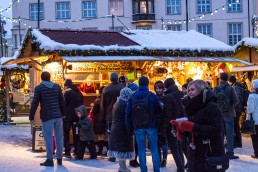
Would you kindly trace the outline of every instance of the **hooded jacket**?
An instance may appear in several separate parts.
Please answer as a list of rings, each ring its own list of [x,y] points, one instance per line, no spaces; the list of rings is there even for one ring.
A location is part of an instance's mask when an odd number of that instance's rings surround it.
[[[35,87],[34,96],[31,104],[29,120],[34,120],[34,116],[36,111],[39,104],[40,102],[40,117],[42,121],[43,122],[56,118],[63,118],[61,117],[65,115],[65,103],[61,88],[59,85],[49,81],[42,81],[39,85]]]
[[[78,126],[80,130],[79,134],[81,142],[82,141],[90,141],[94,140],[93,134],[93,130],[92,123],[90,119],[87,115],[87,110],[84,105],[82,105],[77,108],[75,108],[75,112],[77,111],[81,112],[82,115],[78,122]]]

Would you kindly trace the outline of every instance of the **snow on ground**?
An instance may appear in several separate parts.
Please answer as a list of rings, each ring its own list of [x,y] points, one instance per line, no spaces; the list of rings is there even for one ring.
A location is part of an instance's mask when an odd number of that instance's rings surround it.
[[[45,167],[38,165],[45,160],[45,153],[33,153],[31,147],[32,143],[32,139],[31,130],[30,126],[10,126],[0,125],[0,143],[1,147],[0,156],[0,172],[17,172],[15,171],[23,172],[55,172],[53,171],[62,172],[71,172],[75,171],[82,172],[88,171],[89,172],[99,172],[103,171],[108,172],[113,172],[117,171],[118,167],[118,162],[113,163],[108,161],[107,158],[102,158],[95,160],[82,160],[64,159],[63,166],[57,166],[55,161],[55,167]],[[258,167],[258,159],[253,159],[249,156],[253,153],[252,146],[250,137],[245,136],[243,139],[243,148],[234,150],[236,155],[240,156],[240,159],[236,160],[230,160],[230,167],[228,172],[233,172],[237,171],[242,172],[253,172],[257,171]],[[171,153],[168,157],[168,163],[166,168],[162,168],[160,172],[170,172],[176,170],[175,164],[173,160]],[[151,156],[147,156],[148,168],[151,172],[152,168]],[[128,167],[134,172],[140,172],[140,168],[136,168]],[[88,155],[84,156],[87,157]]]

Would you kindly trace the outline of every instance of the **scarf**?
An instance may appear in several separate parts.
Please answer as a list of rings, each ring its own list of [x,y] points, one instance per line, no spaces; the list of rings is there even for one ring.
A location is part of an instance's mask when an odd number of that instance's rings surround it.
[[[202,108],[204,104],[203,96],[203,92],[200,93],[200,94],[191,99],[190,98],[186,104],[185,109],[186,114],[191,114],[191,115],[195,114],[198,110]]]

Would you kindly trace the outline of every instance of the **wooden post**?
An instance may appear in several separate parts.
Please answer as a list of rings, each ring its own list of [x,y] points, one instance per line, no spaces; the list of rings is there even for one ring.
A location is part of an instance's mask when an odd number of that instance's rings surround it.
[[[7,116],[7,125],[10,125],[10,118],[11,120],[10,111],[10,97],[9,92],[10,88],[9,79],[9,74],[6,74],[6,102]]]

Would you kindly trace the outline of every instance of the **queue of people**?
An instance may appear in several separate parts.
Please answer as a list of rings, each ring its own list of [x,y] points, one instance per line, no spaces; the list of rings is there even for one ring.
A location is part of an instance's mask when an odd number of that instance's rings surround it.
[[[117,73],[112,73],[110,76],[111,85],[100,87],[100,94],[96,99],[91,110],[92,116],[92,120],[88,115],[87,110],[83,104],[81,93],[68,78],[65,82],[66,91],[62,93],[60,86],[50,81],[50,74],[44,71],[41,76],[42,82],[35,89],[35,93],[30,112],[30,119],[33,124],[34,117],[38,104],[41,104],[40,116],[43,124],[43,132],[46,145],[47,157],[46,161],[40,164],[44,166],[53,166],[53,158],[52,135],[54,130],[57,153],[57,164],[62,166],[62,156],[71,157],[71,149],[69,143],[69,133],[71,128],[73,133],[74,158],[83,160],[86,146],[90,153],[90,159],[96,159],[98,155],[103,155],[103,147],[107,146],[107,154],[109,161],[114,162],[118,159],[119,165],[118,171],[125,172],[130,171],[126,165],[126,160],[130,161],[129,165],[136,167],[140,167],[141,172],[147,172],[146,159],[146,147],[151,151],[153,167],[154,172],[159,172],[161,168],[166,167],[167,162],[168,150],[170,150],[176,165],[178,172],[182,172],[186,169],[191,172],[208,171],[206,163],[207,156],[218,157],[226,157],[230,159],[240,158],[234,154],[234,148],[242,148],[242,142],[239,122],[241,114],[245,111],[245,104],[247,104],[247,119],[252,113],[256,126],[256,132],[258,124],[257,115],[258,107],[256,101],[258,90],[258,80],[253,80],[253,85],[254,91],[251,93],[247,102],[243,102],[243,94],[244,88],[237,82],[235,76],[230,76],[226,73],[221,73],[219,85],[212,89],[206,81],[188,79],[183,91],[179,90],[173,78],[168,78],[164,81],[157,81],[154,85],[154,93],[148,90],[149,82],[148,77],[143,76],[139,78],[139,86],[134,83],[128,84],[124,77],[119,77]],[[254,152],[253,158],[258,158],[258,132],[250,137],[252,137]],[[221,99],[225,94],[228,98]],[[63,145],[65,149],[63,154]],[[98,148],[96,152],[96,144]]]

